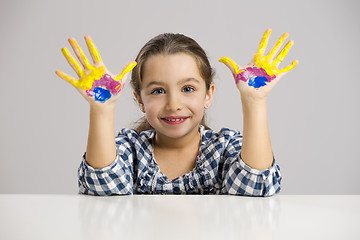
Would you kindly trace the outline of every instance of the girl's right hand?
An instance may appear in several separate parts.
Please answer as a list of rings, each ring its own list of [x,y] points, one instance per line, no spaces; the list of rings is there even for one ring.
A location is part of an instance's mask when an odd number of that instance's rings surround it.
[[[79,60],[83,68],[81,68],[79,64],[66,48],[62,48],[62,52],[70,65],[74,70],[78,76],[78,79],[75,78],[59,70],[55,71],[57,75],[71,84],[76,88],[85,99],[89,102],[91,106],[98,107],[103,107],[106,105],[115,105],[116,101],[119,97],[122,89],[126,81],[128,73],[136,66],[137,62],[131,62],[127,64],[119,75],[115,76],[110,73],[105,66],[92,40],[89,35],[85,35],[85,40],[89,50],[93,63],[93,64],[90,63],[82,50],[74,38],[70,37],[68,40],[75,54]]]

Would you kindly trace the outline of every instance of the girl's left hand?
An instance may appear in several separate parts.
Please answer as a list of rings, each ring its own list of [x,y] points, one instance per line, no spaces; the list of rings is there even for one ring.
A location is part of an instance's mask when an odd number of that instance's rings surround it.
[[[239,89],[243,103],[246,102],[246,103],[266,101],[267,95],[280,79],[284,75],[298,64],[297,60],[293,61],[290,65],[280,70],[278,69],[278,65],[282,62],[293,44],[293,41],[289,41],[276,57],[274,60],[274,56],[278,53],[282,43],[288,38],[288,34],[284,33],[265,57],[264,53],[268,40],[271,33],[271,29],[267,29],[262,39],[257,53],[247,66],[243,67],[239,66],[232,59],[225,57],[221,58],[219,61],[224,63],[232,72],[238,89]]]

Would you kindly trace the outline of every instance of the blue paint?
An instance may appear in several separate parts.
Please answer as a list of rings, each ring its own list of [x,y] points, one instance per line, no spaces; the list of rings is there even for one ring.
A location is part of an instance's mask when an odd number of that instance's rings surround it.
[[[266,85],[267,79],[266,77],[258,77],[254,76],[256,77],[251,77],[249,80],[248,84],[249,86],[253,86],[254,88],[258,88]]]
[[[103,103],[111,97],[111,95],[110,90],[101,88],[102,87],[95,87],[93,93],[96,101],[99,101]]]

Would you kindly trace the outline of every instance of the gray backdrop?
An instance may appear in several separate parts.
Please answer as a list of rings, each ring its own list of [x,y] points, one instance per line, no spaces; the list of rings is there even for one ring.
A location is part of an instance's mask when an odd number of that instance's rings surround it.
[[[156,35],[165,32],[183,33],[195,39],[206,50],[217,73],[215,80],[216,88],[214,104],[208,111],[209,125],[216,130],[225,127],[242,129],[242,112],[239,94],[229,70],[216,60],[223,56],[231,57],[240,64],[246,64],[254,54],[265,28],[272,27],[271,46],[286,30],[295,44],[281,67],[297,58],[301,63],[278,83],[270,94],[268,100],[269,123],[273,150],[283,174],[283,194],[359,194],[359,136],[360,130],[359,98],[360,76],[355,74],[359,69],[360,5],[358,1],[262,1],[167,1],[95,1],[91,0],[25,1],[2,0],[0,4],[0,24],[1,28],[0,49],[0,90],[1,121],[0,128],[0,193],[44,193],[77,194],[77,167],[86,148],[87,139],[89,107],[87,102],[69,85],[55,75],[56,68],[74,74],[59,50],[64,46],[70,47],[66,39],[73,35],[85,49],[84,34],[91,34],[108,68],[114,73],[118,73],[126,62],[133,59],[145,42]],[[127,85],[117,105],[115,130],[129,126],[142,115],[133,100],[131,86]]]

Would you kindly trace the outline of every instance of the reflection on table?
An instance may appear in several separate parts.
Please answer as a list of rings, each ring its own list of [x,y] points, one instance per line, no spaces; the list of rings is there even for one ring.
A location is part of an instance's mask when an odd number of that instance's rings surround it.
[[[0,239],[171,239],[320,239],[360,239],[360,196],[327,196],[283,195],[279,194],[273,197],[263,198],[245,197],[225,195],[221,196],[181,195],[144,195],[101,197],[78,195],[0,195]]]

